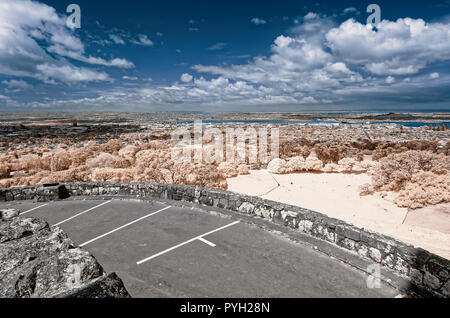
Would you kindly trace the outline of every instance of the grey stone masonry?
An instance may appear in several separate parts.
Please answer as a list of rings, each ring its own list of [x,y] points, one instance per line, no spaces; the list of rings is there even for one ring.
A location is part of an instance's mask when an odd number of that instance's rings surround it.
[[[155,198],[184,201],[221,208],[264,219],[293,229],[330,243],[334,246],[350,251],[371,262],[380,264],[384,268],[401,278],[409,282],[408,292],[427,297],[450,297],[450,261],[419,248],[414,247],[389,237],[350,225],[343,221],[331,218],[317,212],[302,208],[259,198],[234,193],[226,191],[179,185],[173,185],[154,183],[87,182],[52,185],[50,190],[43,186],[35,186],[0,189],[0,201],[21,200],[49,200],[58,199],[59,194],[64,194],[66,189],[71,196],[89,196],[93,195],[114,196],[124,196],[140,198]]]
[[[0,209],[1,214],[0,225],[0,298],[98,298],[102,297],[115,298],[130,297],[121,279],[114,273],[106,274],[102,267],[90,253],[80,248],[76,247],[69,237],[58,227],[50,227],[48,223],[38,218],[20,218],[18,213],[11,213],[13,209],[7,211]]]

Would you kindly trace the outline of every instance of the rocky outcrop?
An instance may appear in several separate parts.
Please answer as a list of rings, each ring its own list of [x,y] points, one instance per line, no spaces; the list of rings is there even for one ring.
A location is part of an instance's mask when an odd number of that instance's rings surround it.
[[[1,210],[0,233],[0,297],[15,298],[31,297],[35,298],[60,297],[130,297],[119,277],[114,273],[107,275],[102,267],[92,255],[83,249],[75,247],[70,238],[59,227],[50,227],[48,223],[40,219],[34,218],[28,218],[10,217],[18,214],[10,210]]]

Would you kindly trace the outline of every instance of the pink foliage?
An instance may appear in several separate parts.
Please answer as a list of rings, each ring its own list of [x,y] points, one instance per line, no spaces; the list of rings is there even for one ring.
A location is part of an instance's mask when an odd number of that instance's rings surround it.
[[[413,175],[411,181],[406,185],[404,189],[400,191],[398,196],[395,200],[396,204],[402,207],[406,207],[414,209],[430,205],[433,205],[441,203],[450,202],[450,176],[447,174],[437,175],[428,171],[422,171]]]
[[[72,163],[71,155],[66,151],[61,151],[54,154],[51,159],[50,165],[50,169],[52,172],[61,171],[69,169]]]
[[[85,164],[92,168],[111,168],[115,166],[119,160],[119,157],[113,155],[108,153],[103,152],[94,158],[88,159]]]
[[[378,167],[374,173],[372,181],[375,189],[379,190],[396,191],[400,190],[411,180],[414,173],[421,171],[430,171],[436,174],[443,174],[450,170],[450,157],[443,154],[438,154],[427,151],[421,151],[411,150],[401,153],[395,154],[391,154],[380,160]]]

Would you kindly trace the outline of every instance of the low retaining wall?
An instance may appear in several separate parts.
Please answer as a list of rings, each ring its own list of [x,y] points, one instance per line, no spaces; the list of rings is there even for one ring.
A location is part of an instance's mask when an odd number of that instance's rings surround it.
[[[411,246],[389,237],[362,229],[313,211],[298,207],[250,196],[242,195],[226,191],[179,185],[172,185],[153,183],[86,182],[81,183],[67,183],[63,185],[53,185],[0,189],[0,201],[33,199],[43,201],[64,198],[68,193],[72,196],[88,196],[92,195],[146,197],[185,201],[221,208],[262,218],[302,232],[340,247],[381,265],[398,276],[411,282],[406,291],[428,297],[450,297],[450,261],[422,249]]]

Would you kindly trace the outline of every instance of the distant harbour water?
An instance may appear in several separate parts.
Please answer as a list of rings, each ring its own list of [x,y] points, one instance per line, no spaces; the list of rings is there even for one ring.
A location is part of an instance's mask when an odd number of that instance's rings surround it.
[[[201,121],[204,123],[251,123],[274,124],[318,124],[316,125],[325,124],[338,124],[361,125],[363,124],[376,125],[384,124],[389,125],[401,125],[407,127],[413,127],[432,126],[443,125],[450,126],[450,121],[438,122],[422,122],[400,121],[381,121],[353,122],[344,121],[320,120],[301,121],[289,120],[276,119],[276,120],[263,119],[259,120],[257,119],[251,120],[213,119],[205,119]],[[179,120],[178,123],[193,123],[193,120]]]

